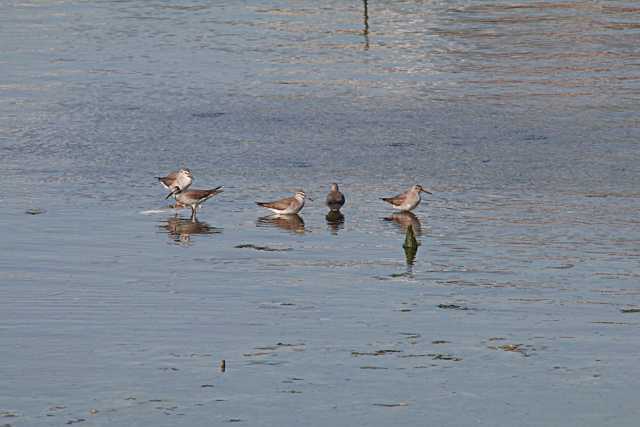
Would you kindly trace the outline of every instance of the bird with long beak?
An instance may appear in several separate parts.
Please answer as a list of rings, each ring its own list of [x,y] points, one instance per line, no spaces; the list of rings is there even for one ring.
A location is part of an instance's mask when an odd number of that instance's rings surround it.
[[[166,200],[175,195],[177,192],[187,190],[193,182],[193,177],[191,172],[188,168],[184,168],[170,173],[164,177],[156,177],[159,181],[162,186],[169,190],[170,190],[170,194],[166,196]],[[181,206],[175,206],[178,207],[183,207]]]
[[[196,212],[200,205],[210,198],[224,191],[222,185],[213,189],[203,190],[198,189],[186,190],[180,190],[175,193],[176,201],[185,206],[189,206],[192,211],[191,219],[195,221],[196,216]]]
[[[394,196],[395,197],[384,198],[380,199],[391,204],[393,208],[403,211],[410,211],[417,207],[421,201],[420,193],[432,194],[432,192],[424,188],[420,185],[417,184],[412,186],[409,190],[401,194]]]
[[[270,202],[256,202],[257,205],[261,206],[270,210],[276,214],[283,215],[296,214],[304,207],[306,195],[304,191],[298,190],[294,196],[285,198]]]

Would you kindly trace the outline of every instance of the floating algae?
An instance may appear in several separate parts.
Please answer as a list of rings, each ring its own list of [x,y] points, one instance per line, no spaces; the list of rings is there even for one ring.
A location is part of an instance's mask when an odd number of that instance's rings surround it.
[[[45,209],[37,208],[32,208],[27,210],[26,209],[25,213],[31,215],[38,215],[46,213],[46,211]]]
[[[437,307],[441,309],[461,310],[468,310],[468,308],[464,306],[456,304],[438,304]]]
[[[290,248],[274,248],[266,246],[262,246],[251,244],[242,244],[235,246],[235,248],[242,249],[246,248],[261,251],[273,252],[288,251],[293,250]]]

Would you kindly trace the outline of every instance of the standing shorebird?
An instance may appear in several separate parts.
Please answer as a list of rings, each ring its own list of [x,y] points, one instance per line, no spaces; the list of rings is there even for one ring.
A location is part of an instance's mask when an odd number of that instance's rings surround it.
[[[329,208],[331,212],[338,212],[345,203],[345,198],[343,194],[339,190],[337,183],[331,183],[331,189],[326,198],[326,204]]]
[[[423,192],[429,194],[433,194],[428,190],[424,189],[421,185],[416,184],[407,191],[403,193],[393,197],[380,199],[389,203],[396,209],[403,211],[409,211],[413,209],[418,206],[421,200],[420,193]]]
[[[256,202],[257,205],[264,207],[268,209],[277,214],[285,215],[292,214],[296,214],[304,207],[306,194],[303,190],[298,190],[294,196],[285,198],[278,200],[270,202]]]
[[[192,184],[193,178],[191,171],[188,169],[184,168],[170,173],[164,177],[156,177],[163,186],[171,192],[167,198],[173,195],[178,191],[184,191]]]
[[[200,205],[210,198],[222,192],[222,185],[213,189],[205,190],[191,189],[193,190],[180,190],[175,193],[176,199],[179,203],[185,206],[189,206],[192,211],[191,219],[195,221],[196,213],[197,210]]]

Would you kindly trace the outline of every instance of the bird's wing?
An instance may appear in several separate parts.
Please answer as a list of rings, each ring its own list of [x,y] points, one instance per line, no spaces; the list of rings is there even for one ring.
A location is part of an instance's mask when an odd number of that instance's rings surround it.
[[[222,187],[217,187],[213,189],[202,190],[196,189],[185,191],[181,193],[192,199],[198,200],[211,197],[222,192]]]
[[[209,194],[209,190],[199,190],[193,189],[195,190],[190,190],[179,193],[180,194],[189,199],[198,200],[208,196]]]
[[[403,204],[406,200],[407,196],[407,193],[402,193],[404,194],[400,194],[393,197],[386,198],[382,198],[382,200],[396,206]]]
[[[172,189],[172,188],[175,184],[178,177],[178,172],[172,172],[167,175],[168,176],[162,177],[157,177],[157,178],[164,187],[168,189]]]

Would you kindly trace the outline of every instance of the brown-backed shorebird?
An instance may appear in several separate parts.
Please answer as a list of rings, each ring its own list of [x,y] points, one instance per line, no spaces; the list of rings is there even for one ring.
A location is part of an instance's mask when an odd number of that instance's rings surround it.
[[[195,221],[196,212],[199,206],[207,200],[212,197],[222,192],[222,185],[213,189],[203,190],[195,189],[183,191],[179,191],[175,194],[177,202],[190,207],[192,211],[191,219]]]
[[[413,209],[418,206],[421,200],[420,193],[423,192],[429,194],[433,194],[428,190],[424,189],[421,185],[416,184],[407,191],[401,194],[397,195],[393,197],[386,198],[382,198],[382,200],[389,203],[396,209],[403,211],[409,211]]]
[[[268,209],[277,214],[283,215],[296,214],[304,207],[306,194],[303,190],[298,190],[294,196],[285,198],[270,202],[256,202],[257,205],[264,207]]]
[[[326,205],[329,207],[330,211],[335,212],[339,211],[345,202],[345,198],[342,192],[340,192],[339,188],[337,183],[332,183],[330,191],[327,195],[326,200]]]

